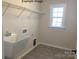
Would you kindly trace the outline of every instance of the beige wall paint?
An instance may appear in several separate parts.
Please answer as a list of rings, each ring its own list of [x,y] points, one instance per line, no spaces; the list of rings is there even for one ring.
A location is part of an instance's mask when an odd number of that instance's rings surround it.
[[[76,6],[77,2],[76,4],[76,0],[44,0],[44,1],[41,5],[41,12],[45,14],[42,16],[41,15],[40,26],[40,42],[50,44],[52,45],[61,47],[71,49],[75,49],[76,47],[76,39],[77,41],[76,34],[76,23],[77,25],[76,21],[77,21],[76,15],[77,17],[76,12],[77,14],[76,9],[77,9]],[[65,3],[66,4],[66,8],[65,21],[65,28],[64,29],[60,29],[50,28],[48,27],[50,19],[49,16],[50,18],[50,7],[52,4],[56,4],[57,3]]]

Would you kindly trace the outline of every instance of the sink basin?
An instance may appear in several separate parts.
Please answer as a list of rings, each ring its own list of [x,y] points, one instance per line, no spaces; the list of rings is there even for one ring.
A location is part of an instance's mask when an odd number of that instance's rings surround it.
[[[18,36],[14,33],[9,36],[5,36],[3,37],[4,41],[11,43],[17,42],[16,41],[17,37]]]
[[[3,38],[4,41],[10,43],[16,43],[22,40],[24,40],[30,38],[31,35],[26,34],[22,34],[18,35],[19,34],[12,33],[11,35],[7,35],[6,37],[6,34]]]

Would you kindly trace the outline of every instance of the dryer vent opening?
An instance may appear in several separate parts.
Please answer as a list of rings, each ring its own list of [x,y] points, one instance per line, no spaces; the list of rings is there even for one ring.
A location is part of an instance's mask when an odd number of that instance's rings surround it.
[[[33,42],[33,46],[37,45],[36,44],[36,39],[34,39]]]

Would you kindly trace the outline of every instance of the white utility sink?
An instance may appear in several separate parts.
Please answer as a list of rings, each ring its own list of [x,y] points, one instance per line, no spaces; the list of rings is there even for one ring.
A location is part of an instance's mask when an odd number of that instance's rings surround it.
[[[14,33],[8,36],[4,36],[3,39],[5,47],[5,56],[10,58],[11,59],[15,57],[17,56],[15,55],[18,55],[21,51],[25,49],[27,44],[28,44],[28,41],[30,37],[30,35],[23,34],[19,35],[18,35]]]
[[[3,38],[5,42],[12,43],[16,43],[22,40],[28,39],[30,36],[31,35],[24,34],[18,35],[14,33],[13,33],[9,36],[4,36]]]
[[[9,36],[5,36],[3,37],[4,41],[11,43],[15,43],[17,39],[17,35],[13,33],[14,34],[12,34]]]

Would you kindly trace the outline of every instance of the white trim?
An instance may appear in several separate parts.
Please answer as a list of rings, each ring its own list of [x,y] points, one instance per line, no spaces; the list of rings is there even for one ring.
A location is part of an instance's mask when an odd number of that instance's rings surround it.
[[[31,51],[40,44],[37,44],[37,45],[31,48],[27,51],[21,55],[15,58],[16,59],[20,59]]]
[[[75,49],[71,49],[62,47],[49,44],[40,42],[40,44],[48,46],[57,48],[65,50],[73,50]]]

